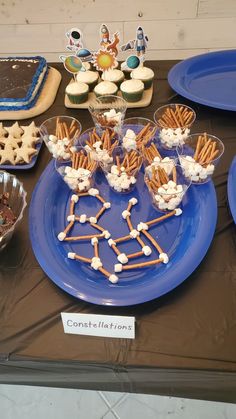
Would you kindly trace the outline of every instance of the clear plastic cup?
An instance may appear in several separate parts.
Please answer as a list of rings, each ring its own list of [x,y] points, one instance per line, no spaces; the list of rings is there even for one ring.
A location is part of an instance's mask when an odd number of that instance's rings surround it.
[[[211,179],[216,167],[224,152],[224,145],[222,141],[217,137],[213,135],[206,134],[208,139],[210,138],[216,145],[216,149],[220,151],[215,158],[209,160],[204,164],[194,158],[196,151],[199,136],[203,137],[206,133],[197,133],[189,136],[183,146],[177,148],[177,152],[180,164],[182,168],[184,174],[186,178],[190,179],[193,184],[203,184],[211,180]]]
[[[128,151],[137,149],[140,150],[142,149],[142,146],[145,146],[156,140],[158,137],[156,124],[151,120],[146,118],[138,117],[129,118],[125,119],[122,127],[121,134],[121,143],[122,147]],[[144,135],[139,137],[140,133],[146,128],[144,127],[148,127],[147,131]],[[138,136],[138,141],[137,139]]]
[[[88,108],[91,115],[96,128],[105,127],[109,127],[114,129],[118,132],[122,126],[125,116],[127,108],[127,102],[122,98],[118,96],[114,95],[104,95],[92,100]]]
[[[112,156],[112,162],[108,165],[101,165],[102,169],[109,185],[112,190],[118,193],[128,193],[132,191],[136,185],[137,179],[142,163],[142,159],[141,155],[137,150],[129,152],[126,152],[122,147],[118,147],[114,149]],[[131,165],[127,163],[128,158],[131,163]],[[134,164],[131,162],[135,160]]]
[[[190,133],[190,129],[196,118],[196,114],[194,110],[190,107],[185,105],[177,104],[167,104],[157,109],[154,114],[154,120],[159,129],[159,140],[163,148],[170,149],[174,149],[179,146],[184,144],[186,139]],[[180,118],[178,115],[178,121],[172,116],[167,115],[168,111],[173,113],[179,115],[180,110],[183,116]]]
[[[46,120],[41,124],[40,128],[40,134],[44,141],[49,151],[55,159],[64,160],[69,160],[71,153],[71,149],[77,144],[81,131],[82,127],[80,123],[77,119],[67,116],[56,116]]]
[[[159,211],[163,212],[170,211],[174,210],[180,206],[185,195],[188,189],[191,184],[190,180],[185,178],[182,171],[181,166],[177,165],[175,166],[176,174],[176,178],[172,175],[169,174],[169,168],[167,164],[166,167],[162,164],[161,168],[162,167],[168,175],[169,181],[168,179],[165,183],[158,187],[156,184],[154,187],[152,183],[155,178],[155,173],[157,168],[151,173],[145,173],[145,182],[148,188],[151,198],[153,206]]]
[[[24,210],[27,205],[26,198],[26,193],[21,182],[13,175],[5,171],[0,171],[0,195],[7,194],[8,198],[8,204],[15,216],[14,224],[8,226],[7,223],[0,231],[0,251],[4,249],[7,245],[12,237],[15,229],[22,219]]]
[[[91,153],[87,153],[82,146],[77,147],[77,152],[72,155],[72,160],[65,161],[55,160],[55,168],[62,177],[64,181],[73,191],[82,192],[87,192],[94,184],[95,173],[97,168],[97,162],[93,161],[92,158]],[[83,160],[80,159],[83,158]]]

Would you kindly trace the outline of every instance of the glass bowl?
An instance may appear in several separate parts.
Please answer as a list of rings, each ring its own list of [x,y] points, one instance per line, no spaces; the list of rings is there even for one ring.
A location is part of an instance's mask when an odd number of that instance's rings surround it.
[[[127,153],[122,147],[116,147],[113,152],[112,157],[112,162],[108,165],[102,165],[101,167],[103,171],[109,185],[113,191],[120,193],[128,193],[132,191],[136,185],[138,174],[140,170],[142,163],[142,156],[137,150],[133,150]]]
[[[24,210],[27,204],[26,201],[26,193],[21,182],[13,175],[5,171],[0,171],[0,197],[4,194],[8,194],[8,204],[14,214],[16,219],[15,218],[14,224],[3,230],[2,225],[0,229],[0,251],[4,249],[11,239],[13,234],[16,227],[22,219]],[[3,213],[0,219],[4,219]],[[0,215],[2,210],[0,209]]]
[[[124,120],[127,107],[127,102],[119,96],[111,95],[103,95],[105,96],[100,96],[92,101],[91,102],[88,108],[91,115],[96,128],[103,127],[108,127],[113,128],[117,131],[119,131],[122,125]]]
[[[90,153],[87,153],[85,149],[81,147],[78,147],[76,152],[72,154],[72,160],[65,161],[55,160],[55,168],[69,188],[77,192],[87,192],[94,184],[94,178],[97,167],[97,162],[93,160]]]
[[[185,177],[191,180],[193,184],[203,184],[211,180],[213,174],[218,163],[224,152],[224,145],[222,141],[217,137],[209,134],[203,133],[197,133],[189,136],[183,146],[177,148],[178,155],[180,164],[184,173]],[[212,142],[208,144],[208,152],[206,148],[205,157],[203,154],[201,158],[201,151],[205,145],[205,143],[207,148],[207,140]],[[214,155],[214,149],[209,149],[210,146],[214,147],[219,152]]]
[[[113,129],[106,127],[105,129],[101,128],[90,128],[83,132],[80,137],[79,140],[80,145],[88,152],[90,152],[93,160],[97,161],[100,166],[109,165],[112,161],[112,154],[115,147],[119,146],[119,141],[120,139],[118,134]]]
[[[65,116],[56,116],[46,120],[41,124],[40,128],[40,134],[44,141],[49,151],[55,159],[63,160],[67,160],[70,158],[71,148],[76,145],[82,128],[80,122],[76,119],[71,117]]]
[[[185,178],[180,165],[173,166],[174,170],[171,174],[167,174],[168,170],[168,166],[165,167],[162,163],[161,169],[164,170],[167,176],[165,176],[166,180],[163,182],[163,170],[160,177],[160,171],[157,176],[158,167],[156,168],[150,173],[145,172],[145,182],[148,188],[151,198],[153,206],[159,211],[164,212],[173,210],[177,208],[181,205],[183,199],[188,189],[191,184],[190,180]],[[159,182],[162,175],[162,179],[159,184]]]
[[[164,148],[168,149],[172,149],[184,144],[186,139],[190,133],[190,129],[196,118],[196,114],[194,110],[190,107],[185,105],[177,104],[169,104],[161,107],[156,110],[154,114],[154,120],[159,129],[159,138],[160,142]]]
[[[128,151],[137,149],[141,150],[142,147],[149,144],[157,138],[157,127],[155,123],[151,120],[146,118],[138,117],[130,118],[125,119],[122,127],[121,134],[121,143],[124,149]]]

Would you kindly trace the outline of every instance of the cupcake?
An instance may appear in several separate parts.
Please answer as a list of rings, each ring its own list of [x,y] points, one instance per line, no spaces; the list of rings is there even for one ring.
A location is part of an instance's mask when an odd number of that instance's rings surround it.
[[[78,104],[86,102],[88,99],[89,86],[85,83],[81,82],[72,82],[67,86],[65,91],[71,103]]]
[[[118,88],[116,84],[110,81],[102,81],[95,86],[94,91],[97,97],[107,95],[116,95]]]
[[[97,72],[92,71],[88,70],[89,71],[84,71],[86,72],[80,71],[81,72],[77,73],[76,78],[77,82],[81,82],[85,83],[89,86],[89,90],[92,91],[97,83],[98,82],[98,78],[99,76]]]
[[[123,97],[127,102],[136,102],[142,99],[143,94],[144,90],[144,83],[140,80],[131,79],[125,81],[120,85],[120,89]]]
[[[139,66],[138,68],[134,69],[131,73],[131,79],[137,80],[141,80],[144,84],[144,88],[147,89],[149,89],[152,85],[154,77],[154,73],[153,70],[143,66]]]
[[[124,79],[124,74],[121,70],[115,69],[111,70],[109,70],[105,71],[102,75],[102,80],[107,81],[113,82],[114,83],[119,87],[121,83]]]

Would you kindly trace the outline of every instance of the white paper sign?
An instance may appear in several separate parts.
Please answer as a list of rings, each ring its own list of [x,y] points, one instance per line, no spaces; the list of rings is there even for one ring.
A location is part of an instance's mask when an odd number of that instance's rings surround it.
[[[118,338],[135,339],[135,317],[119,316],[96,315],[92,314],[65,313],[61,313],[62,320],[65,333],[74,334],[94,336]]]

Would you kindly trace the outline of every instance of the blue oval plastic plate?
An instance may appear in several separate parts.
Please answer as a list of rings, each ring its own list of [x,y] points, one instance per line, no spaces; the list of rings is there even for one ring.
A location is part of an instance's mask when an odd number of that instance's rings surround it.
[[[229,171],[227,187],[228,198],[230,209],[235,223],[236,225],[236,156],[235,156],[231,164]]]
[[[171,87],[179,94],[195,102],[216,108],[235,111],[236,109],[236,50],[222,50],[224,51],[213,52],[200,55],[184,60],[173,67],[168,74],[168,81]]]
[[[121,273],[118,284],[112,284],[99,272],[92,270],[90,266],[67,258],[67,252],[75,252],[83,256],[93,257],[93,249],[90,242],[71,243],[58,241],[57,236],[59,232],[64,230],[69,209],[71,192],[54,168],[53,160],[46,168],[38,182],[33,193],[30,208],[30,234],[32,246],[36,257],[43,270],[54,283],[71,295],[89,302],[102,305],[125,306],[141,303],[154,299],[172,290],[184,281],[197,267],[206,253],[214,235],[217,213],[215,189],[212,182],[201,186],[194,186],[190,187],[184,199],[182,215],[162,222],[149,230],[171,259],[167,265],[161,264],[151,268],[138,269]],[[123,195],[112,192],[109,188],[103,174],[99,173],[96,179],[96,186],[104,198],[112,203],[112,208],[106,211],[98,223],[110,231],[113,239],[128,234],[127,222],[122,219],[121,212],[127,208],[128,199],[133,196],[137,197],[139,201],[137,205],[133,207],[131,217],[135,227],[140,221],[147,221],[162,215],[151,206],[149,195],[143,179],[143,173],[139,174],[137,186],[132,193]],[[89,216],[95,215],[102,204],[94,197],[80,198],[76,208],[76,214],[85,213]],[[105,240],[99,242],[99,252],[105,268],[112,271],[117,259]],[[141,250],[135,239],[131,240],[118,248],[128,254]],[[74,226],[73,235],[95,233],[99,233],[89,225],[78,225]],[[131,263],[150,260],[142,256],[142,259],[134,259]],[[158,257],[157,253],[153,252],[152,259]]]

